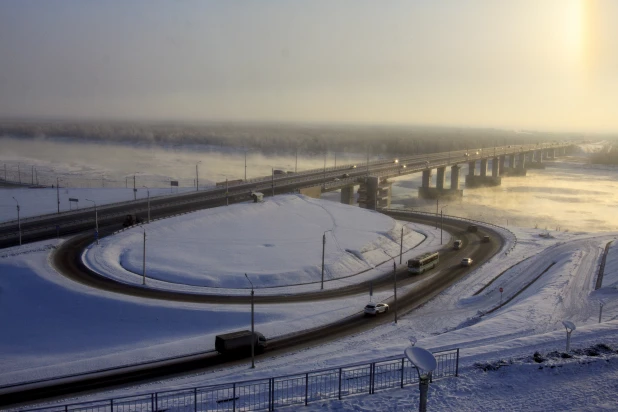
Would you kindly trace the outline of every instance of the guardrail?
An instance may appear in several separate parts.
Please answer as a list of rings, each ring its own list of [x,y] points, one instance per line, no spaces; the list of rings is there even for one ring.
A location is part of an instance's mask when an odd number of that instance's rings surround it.
[[[118,412],[178,410],[239,411],[255,411],[264,410],[273,411],[277,408],[308,404],[314,402],[332,399],[340,399],[358,394],[372,394],[376,391],[402,387],[418,382],[417,368],[405,357],[396,356],[368,362],[345,365],[338,367],[282,376],[198,387],[171,391],[154,392],[131,396],[31,409],[21,409],[25,412],[64,412],[75,411]],[[438,366],[431,375],[432,380],[458,376],[459,362],[459,348],[434,353]]]
[[[459,216],[451,215],[443,215],[444,218],[451,219],[455,219],[483,225],[487,225],[495,227],[508,233],[513,243],[509,249],[503,253],[507,255],[516,247],[517,243],[517,236],[511,231],[508,228],[488,222],[481,221],[469,218]],[[384,208],[379,210],[380,212],[387,213],[412,214],[421,214],[438,218],[438,215],[434,212],[415,211],[411,211],[403,209],[394,209]]]

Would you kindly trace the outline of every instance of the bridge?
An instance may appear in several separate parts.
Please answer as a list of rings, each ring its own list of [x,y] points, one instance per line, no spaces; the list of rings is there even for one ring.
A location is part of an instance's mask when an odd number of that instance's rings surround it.
[[[466,187],[500,185],[502,176],[525,175],[527,167],[541,168],[544,161],[568,153],[574,142],[506,146],[417,155],[371,161],[361,164],[349,164],[291,173],[254,178],[229,187],[219,186],[193,192],[169,195],[105,205],[68,211],[0,223],[0,247],[16,246],[20,242],[36,241],[80,232],[95,227],[96,217],[102,236],[107,229],[117,228],[127,214],[139,213],[143,217],[150,211],[153,219],[210,207],[223,206],[232,203],[251,200],[251,192],[262,192],[267,196],[286,193],[300,193],[317,198],[324,192],[341,190],[341,203],[354,204],[354,188],[358,185],[358,205],[372,210],[390,206],[392,183],[387,179],[422,172],[422,185],[419,189],[419,197],[432,198],[444,196],[462,196],[459,181],[461,165],[467,165]],[[450,188],[445,186],[446,167],[450,167]],[[432,172],[436,169],[436,184],[432,186]],[[481,166],[477,175],[477,164]],[[491,174],[487,174],[490,165]]]

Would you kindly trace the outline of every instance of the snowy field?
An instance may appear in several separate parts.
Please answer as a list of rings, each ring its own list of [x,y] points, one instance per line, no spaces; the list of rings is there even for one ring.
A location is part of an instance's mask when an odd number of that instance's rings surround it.
[[[413,224],[402,224],[383,214],[337,203],[318,200],[299,195],[286,195],[267,199],[261,203],[242,203],[223,208],[208,209],[150,223],[141,227],[134,227],[103,239],[84,254],[84,261],[95,271],[124,282],[141,284],[143,269],[143,229],[147,232],[146,270],[149,287],[209,293],[240,293],[245,293],[250,284],[245,277],[246,273],[257,289],[266,289],[264,293],[293,293],[297,291],[316,290],[320,285],[323,235],[326,235],[325,258],[325,287],[338,287],[346,283],[369,279],[376,276],[375,267],[390,261],[399,255],[402,228],[404,233],[403,251],[407,252],[425,241],[426,235],[412,230]],[[345,278],[360,274],[352,279]]]
[[[509,235],[503,252],[415,311],[399,317],[397,325],[392,322],[343,339],[274,357],[262,356],[252,370],[246,364],[123,389],[72,398],[70,402],[99,399],[290,374],[403,354],[411,336],[418,340],[417,345],[434,351],[451,348],[461,348],[460,377],[439,380],[430,385],[429,410],[616,410],[618,377],[618,248],[615,241],[618,232],[557,231],[550,227],[528,228],[508,226],[517,238],[516,244]],[[99,292],[64,279],[49,264],[49,256],[59,240],[0,250],[0,321],[11,333],[0,334],[0,385],[213,349],[214,336],[221,331],[247,328],[250,308],[238,305],[205,305],[168,303]],[[398,254],[398,232],[401,224],[383,216],[357,217],[347,222],[340,205],[292,196],[280,196],[256,209],[250,204],[186,215],[169,228],[162,221],[145,225],[148,235],[149,277],[147,287],[181,288],[171,282],[196,283],[203,289],[246,294],[245,269],[260,282],[257,294],[279,289],[287,294],[315,287],[313,282],[296,289],[287,283],[287,277],[314,282],[321,261],[321,236],[327,231],[327,265],[331,288],[373,277],[391,270],[389,255]],[[271,337],[322,324],[359,312],[368,299],[366,295],[321,302],[286,305],[258,305],[256,313],[256,329]],[[278,248],[299,266],[283,261],[265,263],[269,271],[280,268],[275,281],[265,281],[259,271],[250,272],[251,262],[237,260],[235,270],[222,270],[229,257],[223,254],[225,248],[206,234],[199,237],[209,240],[204,250],[217,250],[216,262],[195,251],[182,256],[183,242],[193,230],[216,233],[236,222],[237,228],[227,236],[245,241],[247,227],[267,235],[257,243],[266,260]],[[90,265],[126,282],[137,283],[141,281],[141,230],[134,228],[118,234],[113,243],[92,247],[86,255]],[[352,411],[361,410],[398,411],[418,409],[418,388],[408,387],[310,404],[305,410]],[[440,247],[440,232],[428,226],[405,224],[407,258]],[[189,277],[191,271],[173,270],[190,255],[189,266],[211,273],[221,270],[227,275],[225,282],[211,283]],[[567,318],[578,326],[572,337],[572,357],[563,357],[566,336],[561,322]],[[304,212],[294,222],[303,222],[298,246],[289,241],[290,221],[298,209]],[[179,260],[168,266],[162,252],[169,247],[163,240],[175,245]],[[602,256],[610,242],[601,289],[594,290]],[[609,167],[592,179],[595,186],[617,174]],[[359,234],[353,221],[361,218],[371,229]],[[387,299],[392,293],[382,291],[374,300]],[[185,219],[193,215],[197,217],[195,229]],[[546,179],[561,171],[547,168]],[[275,220],[285,225],[281,228],[269,227]],[[539,363],[532,358],[537,351],[543,359]],[[351,273],[367,269],[371,270],[350,278]],[[581,151],[599,150],[591,145]],[[506,209],[500,218],[512,216]],[[295,246],[307,253],[293,252]],[[603,302],[601,324],[598,315]],[[280,211],[288,205],[292,211]]]

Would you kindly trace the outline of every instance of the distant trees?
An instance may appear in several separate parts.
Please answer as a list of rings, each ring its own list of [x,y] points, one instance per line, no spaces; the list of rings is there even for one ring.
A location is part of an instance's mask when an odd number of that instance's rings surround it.
[[[297,150],[305,154],[321,154],[325,151],[345,153],[364,153],[368,150],[373,155],[396,156],[479,148],[488,148],[511,144],[533,143],[557,139],[558,136],[547,133],[517,132],[493,129],[451,128],[446,127],[343,125],[240,123],[208,123],[204,124],[112,122],[0,122],[0,136],[12,136],[26,138],[64,137],[85,141],[111,142],[119,144],[158,145],[166,146],[201,145],[207,150],[209,146],[238,148],[243,147],[266,154],[292,154]]]

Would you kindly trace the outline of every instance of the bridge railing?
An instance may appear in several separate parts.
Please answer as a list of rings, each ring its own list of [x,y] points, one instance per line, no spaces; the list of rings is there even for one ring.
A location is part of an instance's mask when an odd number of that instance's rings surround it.
[[[248,411],[273,410],[280,408],[301,405],[332,399],[340,399],[358,394],[373,394],[377,391],[404,387],[418,382],[418,370],[406,357],[396,356],[367,362],[344,365],[337,367],[281,376],[168,391],[145,393],[139,395],[21,410],[25,412],[89,412],[119,412],[177,410]],[[459,364],[459,348],[434,353],[438,366],[431,375],[432,380],[458,376]]]

